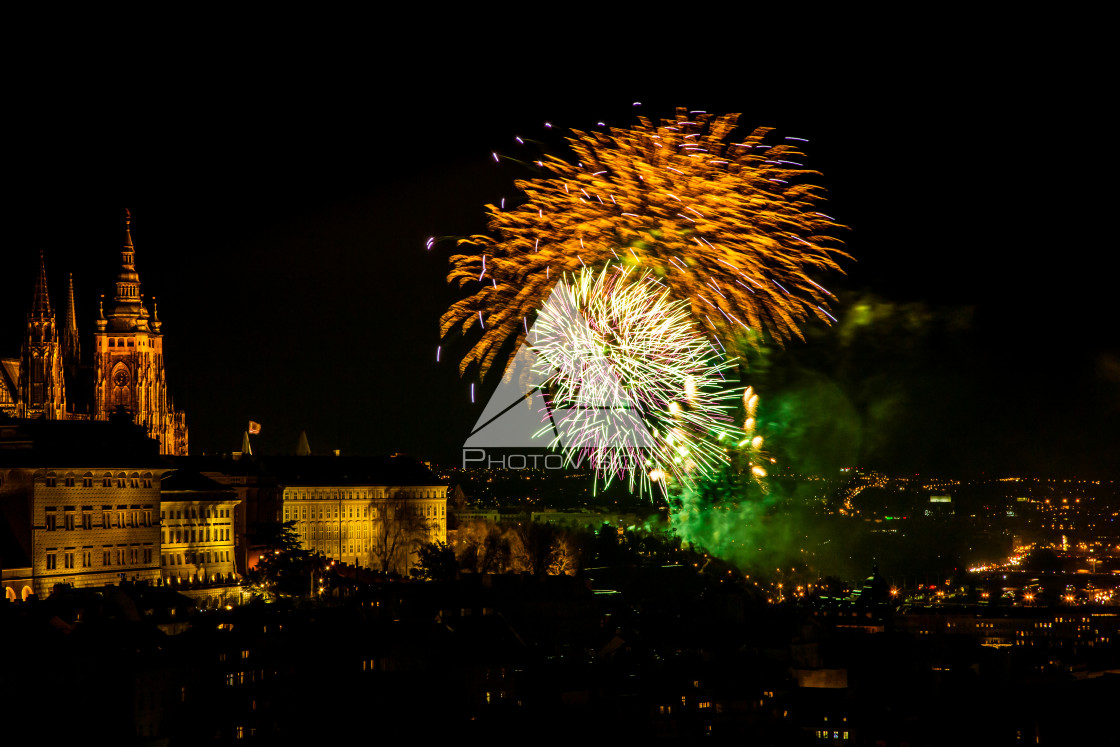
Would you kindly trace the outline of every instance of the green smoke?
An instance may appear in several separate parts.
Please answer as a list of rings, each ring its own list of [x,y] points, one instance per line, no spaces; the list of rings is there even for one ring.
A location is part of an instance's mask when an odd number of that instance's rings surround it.
[[[807,556],[804,551],[805,537],[786,513],[786,502],[772,484],[765,479],[759,480],[729,467],[718,474],[682,490],[669,500],[669,531],[692,549],[701,549],[726,561],[745,571],[757,568],[771,568],[804,562]]]

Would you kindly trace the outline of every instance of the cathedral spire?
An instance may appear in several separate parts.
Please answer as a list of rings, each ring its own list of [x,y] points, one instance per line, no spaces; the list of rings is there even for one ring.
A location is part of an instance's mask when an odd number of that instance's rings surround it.
[[[121,267],[117,277],[117,292],[116,299],[117,303],[139,304],[140,295],[139,290],[140,282],[135,266],[135,252],[130,233],[130,211],[126,208],[124,212],[125,224],[125,236],[121,251]]]
[[[66,324],[62,331],[63,353],[64,361],[70,365],[76,366],[80,358],[80,352],[79,337],[76,318],[74,292],[73,276],[70,272],[68,295]]]
[[[140,290],[140,280],[135,267],[135,251],[130,233],[130,212],[126,209],[124,213],[125,233],[120,256],[120,266],[116,280],[116,293],[113,305],[105,312],[108,319],[108,329],[115,332],[124,331],[147,330],[147,311],[143,308]]]
[[[22,417],[40,416],[49,419],[58,419],[65,416],[66,402],[58,334],[54,314],[50,304],[46,277],[44,253],[40,250],[40,265],[31,310],[28,314],[26,332],[20,364],[20,395],[22,402]]]
[[[39,272],[35,288],[30,316],[41,319],[52,315],[52,311],[50,306],[45,267],[45,259],[43,251],[40,249],[40,265]]]

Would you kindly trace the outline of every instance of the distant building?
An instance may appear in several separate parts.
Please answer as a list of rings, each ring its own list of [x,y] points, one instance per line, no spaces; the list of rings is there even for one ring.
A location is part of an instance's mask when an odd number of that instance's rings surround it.
[[[163,334],[154,303],[151,312],[144,306],[129,227],[130,217],[126,209],[124,237],[114,299],[107,310],[102,303],[93,341],[93,368],[82,366],[74,299],[73,279],[71,275],[65,323],[59,324],[49,298],[45,260],[42,253],[20,358],[0,358],[0,411],[12,417],[57,420],[106,420],[119,411],[127,412],[158,443],[161,454],[185,455],[189,445],[184,413],[175,409],[168,395],[163,358]]]
[[[236,490],[243,501],[237,512],[239,527],[244,534],[237,547],[245,547],[248,568],[256,564],[251,543],[254,523],[294,521],[304,549],[348,564],[405,574],[415,565],[415,550],[422,543],[447,541],[447,488],[424,465],[410,457],[401,455],[386,457],[304,456],[243,457],[239,460],[186,460],[208,477]]]
[[[0,414],[0,514],[4,541],[0,548],[5,594],[11,600],[25,599],[29,594],[48,595],[57,584],[85,587],[103,586],[124,580],[156,582],[160,579],[160,481],[167,467],[159,458],[157,443],[146,437],[143,429],[124,420],[97,422],[8,419]]]
[[[928,504],[924,512],[926,516],[942,518],[952,517],[955,513],[954,507],[951,495],[930,495]]]

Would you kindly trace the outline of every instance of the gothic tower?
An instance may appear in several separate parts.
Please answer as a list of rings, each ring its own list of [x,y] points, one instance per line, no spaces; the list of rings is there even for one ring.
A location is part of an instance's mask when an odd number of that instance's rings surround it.
[[[66,402],[63,369],[63,355],[54,314],[49,301],[44,258],[41,251],[39,273],[35,288],[31,311],[28,315],[26,333],[22,353],[19,374],[19,400],[21,404],[19,415],[23,417],[45,417],[49,419],[62,419],[66,417]]]
[[[104,420],[119,410],[130,413],[137,424],[145,427],[150,437],[158,439],[162,454],[186,455],[187,450],[187,433],[183,414],[175,411],[168,400],[163,357],[163,337],[158,317],[149,314],[140,292],[140,281],[135,266],[135,252],[130,233],[130,213],[125,210],[125,239],[122,249],[114,302],[106,314],[103,301],[99,317],[95,324],[95,386],[94,419]]]
[[[72,367],[76,368],[79,364],[80,354],[79,336],[77,328],[74,294],[73,274],[70,272],[69,281],[68,300],[66,320],[66,325],[62,331],[62,348],[65,367]]]
[[[80,356],[80,346],[75,307],[73,274],[71,272],[69,279],[68,299],[65,322],[61,334],[61,340],[62,360],[66,390],[70,395],[70,400],[68,404],[71,414],[77,412],[75,400],[81,386],[79,379],[79,371],[81,367]],[[88,404],[88,392],[86,397],[77,397]]]

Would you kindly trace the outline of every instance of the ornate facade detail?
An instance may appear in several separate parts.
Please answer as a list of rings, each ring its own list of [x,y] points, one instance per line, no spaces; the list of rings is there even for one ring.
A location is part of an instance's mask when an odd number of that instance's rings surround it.
[[[130,233],[130,215],[125,210],[125,237],[116,282],[116,293],[110,305],[102,301],[95,324],[91,393],[89,378],[80,376],[80,344],[75,310],[73,279],[71,275],[65,327],[57,326],[47,291],[45,262],[42,257],[21,358],[0,360],[0,412],[23,418],[108,420],[114,413],[125,412],[159,444],[160,454],[187,455],[188,439],[184,413],[176,410],[168,396],[163,355],[163,336],[157,315],[145,306],[135,262],[135,252]],[[74,395],[86,405],[75,406]]]
[[[44,417],[48,419],[62,419],[66,417],[66,397],[63,370],[63,354],[58,326],[50,303],[46,280],[45,259],[40,252],[40,268],[35,288],[31,310],[27,317],[27,323],[19,370],[17,418]]]

